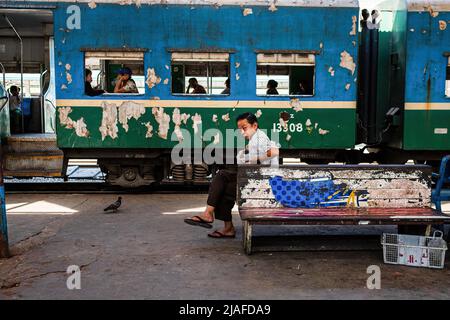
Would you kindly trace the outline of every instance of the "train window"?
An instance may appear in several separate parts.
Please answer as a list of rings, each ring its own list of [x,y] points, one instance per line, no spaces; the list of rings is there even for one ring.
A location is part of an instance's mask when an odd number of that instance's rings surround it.
[[[183,52],[172,52],[172,65],[171,69],[172,77],[172,94],[185,94],[230,95],[230,85],[229,76],[230,72],[229,53],[215,53]]]
[[[23,96],[27,98],[33,97],[37,97],[41,94],[40,74],[38,73],[23,73]],[[21,73],[5,73],[6,86],[5,90],[10,88],[10,87],[16,85],[19,89],[21,86]]]
[[[85,80],[85,93],[92,96],[99,94],[145,94],[144,52],[122,51],[92,51],[90,52],[85,52],[85,67],[87,73],[91,72],[91,79],[86,79]],[[93,91],[88,88],[87,80],[91,81],[90,84]],[[118,83],[120,77],[122,83]]]
[[[303,53],[257,53],[256,84],[257,82],[256,95],[280,95],[291,96],[295,95],[306,96],[310,96],[314,95],[315,54]]]
[[[446,97],[450,97],[450,57],[448,57],[448,62],[446,70],[446,78],[445,89],[445,93]]]

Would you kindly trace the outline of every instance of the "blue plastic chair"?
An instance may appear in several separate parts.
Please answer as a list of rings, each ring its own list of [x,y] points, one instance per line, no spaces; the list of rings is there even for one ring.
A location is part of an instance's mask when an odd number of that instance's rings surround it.
[[[24,98],[21,104],[21,107],[23,115],[28,116],[32,115],[31,114],[31,98]]]
[[[450,154],[442,158],[439,173],[439,175],[433,174],[434,177],[438,178],[435,189],[432,191],[431,202],[435,203],[436,209],[440,212],[442,212],[441,201],[450,201],[450,189],[443,189],[445,183],[450,183]]]

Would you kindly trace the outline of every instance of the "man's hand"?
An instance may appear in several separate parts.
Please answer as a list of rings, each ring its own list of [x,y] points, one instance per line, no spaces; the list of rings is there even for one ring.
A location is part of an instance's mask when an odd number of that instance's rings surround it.
[[[248,163],[248,159],[246,159],[245,152],[245,150],[240,150],[237,154],[236,160],[237,158],[237,164],[244,164]]]
[[[279,149],[274,147],[273,147],[268,150],[267,151],[267,157],[270,158],[275,157],[279,155]]]
[[[115,86],[114,91],[114,93],[122,93],[125,91],[122,91],[123,86],[125,85],[124,76],[120,75],[118,75]]]

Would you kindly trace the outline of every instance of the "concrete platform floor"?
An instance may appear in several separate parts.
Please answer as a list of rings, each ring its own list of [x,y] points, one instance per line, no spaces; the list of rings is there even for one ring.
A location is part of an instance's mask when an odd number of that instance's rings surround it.
[[[247,256],[242,251],[240,221],[236,211],[233,218],[238,231],[236,239],[211,239],[207,237],[208,229],[183,224],[183,218],[200,213],[203,209],[207,195],[173,195],[165,194],[143,195],[124,195],[121,210],[115,214],[103,214],[102,209],[118,197],[114,195],[7,195],[10,244],[14,257],[0,260],[0,299],[393,299],[450,299],[450,261],[448,252],[445,269],[437,270],[384,264],[380,244],[375,250],[355,251],[266,252]],[[374,235],[395,231],[392,227],[360,227],[309,227],[281,230],[286,234],[345,234]],[[381,290],[370,290],[366,288],[367,269],[371,264],[381,267]],[[81,269],[81,290],[68,290],[66,284],[68,275],[66,271],[69,265],[78,265]],[[278,232],[272,228],[258,231],[262,234]]]

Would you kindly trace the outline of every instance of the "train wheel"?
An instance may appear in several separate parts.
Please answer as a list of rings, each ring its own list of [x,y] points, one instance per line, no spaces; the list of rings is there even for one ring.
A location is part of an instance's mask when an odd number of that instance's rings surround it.
[[[121,175],[114,179],[107,177],[107,181],[112,184],[120,186],[124,188],[134,188],[149,185],[154,181],[146,181],[141,175],[138,167],[121,167]]]
[[[135,188],[143,186],[148,186],[158,181],[154,176],[155,166],[151,165],[140,165],[124,164],[114,163],[102,161],[100,167],[102,171],[106,176],[106,182],[112,185],[116,185],[125,188]]]
[[[139,174],[137,168],[131,168],[124,168],[122,172],[122,174],[125,180],[131,182],[133,182],[138,178]]]

